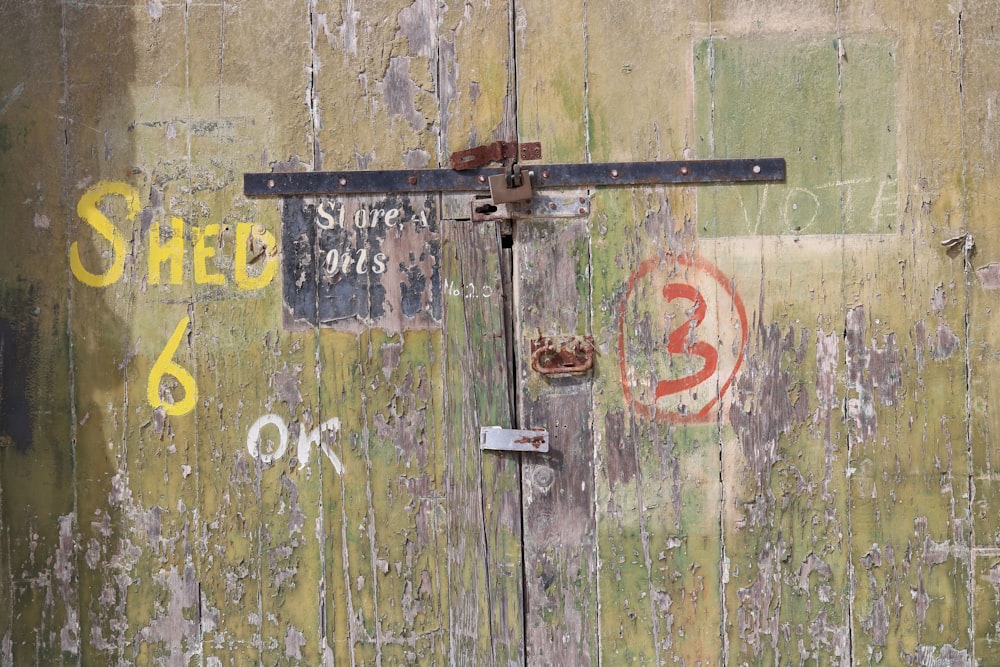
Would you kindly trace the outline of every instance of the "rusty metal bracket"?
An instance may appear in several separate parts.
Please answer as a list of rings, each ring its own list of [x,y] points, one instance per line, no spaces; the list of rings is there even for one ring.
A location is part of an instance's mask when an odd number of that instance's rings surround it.
[[[453,170],[466,170],[485,166],[494,162],[501,162],[507,159],[522,160],[541,160],[542,152],[540,142],[532,142],[524,143],[501,141],[497,141],[490,144],[453,152],[450,157],[450,165]]]
[[[576,336],[556,338],[540,336],[536,339],[531,341],[531,368],[540,374],[549,375],[580,374],[588,372],[593,368],[594,356],[596,350],[593,336]]]
[[[508,451],[537,452],[543,453],[549,451],[549,435],[546,429],[507,429],[494,426],[480,428],[480,449]]]
[[[785,180],[786,167],[784,158],[761,158],[757,159],[738,159],[536,165],[522,167],[530,177],[533,190],[549,188],[564,189],[599,186],[626,187],[630,186],[679,185],[722,183],[775,182]],[[489,192],[489,177],[505,171],[487,168],[471,168],[463,170],[443,169],[387,170],[329,172],[244,173],[244,193],[248,196],[303,196],[394,193],[455,192]]]

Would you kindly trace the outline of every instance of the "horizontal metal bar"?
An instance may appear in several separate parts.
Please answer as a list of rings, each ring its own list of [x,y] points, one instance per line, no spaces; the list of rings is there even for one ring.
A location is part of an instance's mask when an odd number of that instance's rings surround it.
[[[672,184],[692,184],[772,182],[785,180],[785,160],[781,158],[737,159],[536,165],[521,165],[531,173],[532,188],[575,188],[593,186],[630,186]],[[244,173],[244,193],[248,196],[291,196],[425,192],[489,192],[488,177],[503,172],[499,169],[480,168],[460,171],[449,169],[385,170],[328,172]]]

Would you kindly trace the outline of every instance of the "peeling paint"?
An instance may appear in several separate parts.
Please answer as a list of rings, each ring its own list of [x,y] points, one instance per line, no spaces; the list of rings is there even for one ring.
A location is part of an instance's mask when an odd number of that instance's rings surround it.
[[[807,332],[803,331],[800,346],[796,346],[795,332],[790,327],[784,334],[777,323],[767,325],[759,322],[752,340],[753,350],[749,345],[742,371],[736,381],[733,402],[727,415],[743,447],[743,453],[761,491],[768,487],[772,467],[778,459],[776,444],[779,436],[807,419],[809,412],[808,396],[789,368],[802,363]]]
[[[874,442],[879,420],[875,408],[877,399],[883,406],[894,407],[899,399],[899,390],[902,377],[901,352],[895,345],[895,334],[884,335],[884,349],[873,344],[870,348],[867,343],[867,320],[864,307],[858,306],[848,310],[846,333],[848,381],[849,389],[856,394],[848,399],[848,414],[851,418],[858,438],[864,442]]]
[[[56,553],[56,561],[54,567],[54,573],[58,586],[60,598],[66,610],[67,618],[64,626],[60,632],[60,642],[61,650],[75,656],[80,654],[80,624],[74,588],[74,580],[76,576],[75,562],[76,552],[76,536],[74,532],[76,524],[76,518],[74,514],[70,514],[59,517],[59,547]]]
[[[295,415],[298,405],[302,403],[302,397],[299,387],[300,381],[299,376],[303,369],[301,365],[294,365],[290,370],[286,363],[281,370],[275,372],[272,378],[272,382],[279,399],[287,404],[290,414]]]
[[[161,570],[153,575],[154,582],[163,588],[166,607],[160,615],[152,620],[149,625],[139,630],[138,635],[143,641],[162,645],[169,654],[157,662],[170,667],[186,667],[192,657],[201,653],[201,641],[199,624],[195,614],[189,610],[199,610],[200,602],[199,589],[193,566],[189,564],[183,567],[183,575],[179,572],[177,566],[172,566],[167,570]]]
[[[986,289],[1000,289],[1000,263],[995,262],[983,266],[976,269],[977,276],[982,286]]]
[[[903,653],[908,663],[917,667],[975,667],[977,663],[965,649],[959,650],[948,644],[940,647],[932,646],[918,646],[915,654],[909,655]]]
[[[410,55],[429,57],[434,56],[436,51],[436,25],[437,21],[435,0],[414,0],[413,4],[401,10],[398,15],[399,30],[397,34],[407,37]]]
[[[391,58],[384,79],[376,84],[376,90],[382,97],[389,113],[390,117],[401,116],[408,122],[413,130],[423,129],[427,125],[427,120],[416,107],[416,97],[420,90],[410,76],[410,57],[395,56]]]
[[[948,359],[959,348],[960,340],[952,331],[946,322],[942,321],[938,326],[932,343],[931,352],[932,359]]]
[[[163,9],[162,0],[146,0],[146,7],[149,18],[155,21],[160,19],[162,17]]]

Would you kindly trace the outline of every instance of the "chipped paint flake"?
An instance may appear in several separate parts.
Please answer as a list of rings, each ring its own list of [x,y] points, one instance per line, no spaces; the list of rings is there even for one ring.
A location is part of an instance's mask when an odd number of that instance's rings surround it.
[[[384,80],[376,84],[376,90],[382,96],[391,117],[400,116],[404,118],[414,130],[421,130],[425,128],[428,120],[417,110],[415,102],[419,89],[410,76],[410,58],[397,56],[390,59]]]
[[[994,262],[978,268],[976,272],[981,285],[986,289],[1000,289],[1000,263]]]
[[[397,34],[407,37],[410,55],[429,57],[434,56],[436,41],[436,0],[415,0],[412,5],[401,10],[398,16],[399,30]]]

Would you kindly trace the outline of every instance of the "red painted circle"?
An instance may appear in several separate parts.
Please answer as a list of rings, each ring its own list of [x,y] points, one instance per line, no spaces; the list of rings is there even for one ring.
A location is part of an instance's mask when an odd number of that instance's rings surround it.
[[[669,256],[665,259],[651,258],[642,262],[628,280],[626,292],[619,307],[619,331],[618,352],[623,390],[626,401],[640,417],[666,423],[704,423],[712,421],[713,411],[730,386],[741,365],[748,336],[748,323],[742,299],[732,286],[732,281],[714,265],[695,255],[684,254],[677,256]],[[701,371],[684,377],[658,381],[653,404],[634,399],[626,357],[625,310],[638,284],[663,263],[667,269],[671,258],[679,265],[710,276],[732,302],[740,326],[740,340],[733,368],[720,386],[715,396],[695,412],[683,412],[661,408],[656,405],[657,399],[696,387],[716,374],[717,352],[710,344],[699,341],[687,348],[687,354],[703,358],[705,363]],[[695,314],[671,332],[665,354],[677,353],[678,334],[683,326],[693,321],[696,325],[701,323],[706,307],[702,293],[696,286],[680,281],[671,281],[663,288],[663,295],[668,301],[681,298],[693,301]]]

